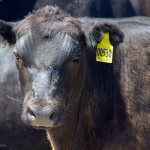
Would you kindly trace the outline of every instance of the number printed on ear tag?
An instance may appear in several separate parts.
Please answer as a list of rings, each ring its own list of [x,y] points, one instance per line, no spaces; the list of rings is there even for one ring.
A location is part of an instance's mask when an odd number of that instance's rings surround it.
[[[7,40],[5,40],[0,34],[0,53],[4,53],[8,50],[9,46],[9,44]]]
[[[112,63],[113,55],[113,47],[110,43],[109,38],[109,32],[108,32],[106,33],[105,34],[105,35],[102,41],[97,45],[96,56],[96,61],[98,61],[108,63]]]

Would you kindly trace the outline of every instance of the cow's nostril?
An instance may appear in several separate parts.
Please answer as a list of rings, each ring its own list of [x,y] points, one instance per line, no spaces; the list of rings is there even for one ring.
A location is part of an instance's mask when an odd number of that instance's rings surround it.
[[[36,116],[33,111],[29,108],[28,111],[28,115],[29,119],[34,120],[36,120]]]
[[[56,111],[55,111],[51,113],[50,118],[51,121],[55,121],[57,119],[57,115]]]

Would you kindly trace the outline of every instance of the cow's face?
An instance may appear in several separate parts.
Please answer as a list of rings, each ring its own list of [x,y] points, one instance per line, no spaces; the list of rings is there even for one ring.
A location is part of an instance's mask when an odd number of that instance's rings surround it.
[[[18,69],[22,91],[24,97],[24,101],[22,115],[22,119],[25,123],[30,124],[34,126],[41,126],[48,127],[59,126],[63,124],[67,115],[68,115],[70,105],[74,105],[79,98],[81,94],[82,89],[84,82],[85,75],[84,56],[83,45],[82,47],[81,41],[84,42],[84,38],[82,38],[82,31],[77,28],[79,28],[75,22],[69,23],[68,22],[55,24],[54,30],[51,24],[49,27],[49,30],[53,30],[46,34],[41,30],[48,30],[44,25],[44,23],[39,26],[34,17],[36,16],[31,16],[28,18],[26,18],[19,26],[16,33],[17,37],[17,41],[15,46],[14,53],[16,57],[16,65]],[[64,29],[59,29],[62,24],[64,25]],[[31,27],[24,27],[24,23]],[[33,21],[29,21],[30,17],[31,17]],[[36,26],[33,25],[33,22],[38,25]],[[76,19],[75,21],[79,23]]]
[[[87,45],[90,47],[95,47],[102,39],[104,35],[104,32],[110,32],[110,36],[112,43],[119,43],[122,39],[122,34],[120,30],[114,26],[106,24],[102,25],[101,24],[97,24],[86,30],[77,19],[72,18],[56,8],[51,7],[47,7],[29,16],[19,23],[13,24],[9,24],[4,22],[0,22],[0,29],[7,32],[0,32],[10,43],[16,43],[14,51],[14,55],[16,56],[16,65],[18,69],[19,74],[22,93],[24,97],[24,101],[22,115],[22,120],[27,124],[37,127],[47,128],[52,127],[56,127],[64,124],[69,117],[71,117],[70,113],[73,112],[77,104],[80,100],[81,93],[84,85],[85,77],[85,65],[84,50]],[[11,38],[7,35],[12,35]]]

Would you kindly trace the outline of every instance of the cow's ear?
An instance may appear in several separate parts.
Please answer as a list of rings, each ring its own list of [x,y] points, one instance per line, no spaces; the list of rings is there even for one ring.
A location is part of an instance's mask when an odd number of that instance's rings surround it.
[[[122,42],[123,42],[124,33],[115,25],[113,24],[106,23],[100,24],[102,23],[97,23],[87,29],[85,32],[86,41],[87,45],[87,47],[92,48],[90,47],[95,48],[96,48],[97,45],[103,40],[105,33],[109,32],[109,38],[111,45],[115,46]]]
[[[0,20],[0,34],[4,39],[8,41],[9,45],[10,43],[11,45],[16,43],[16,41],[15,28],[18,24],[18,22],[16,23],[4,22],[6,21]]]

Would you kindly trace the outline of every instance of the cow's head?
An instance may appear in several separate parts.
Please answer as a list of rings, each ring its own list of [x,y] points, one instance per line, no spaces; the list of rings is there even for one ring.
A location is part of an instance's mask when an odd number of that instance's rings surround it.
[[[110,33],[110,41],[113,45],[117,45],[122,41],[123,33],[114,25],[106,23],[104,24],[95,24],[91,27],[86,26],[84,25],[76,19],[71,17],[56,7],[56,8],[48,6],[29,15],[22,21],[15,23],[7,23],[3,21],[0,21],[0,34],[11,44],[15,44],[14,54],[16,58],[16,64],[19,74],[22,93],[24,97],[24,101],[22,115],[22,120],[27,124],[37,127],[43,127],[47,128],[60,126],[70,117],[69,113],[71,113],[79,101],[84,84],[85,78],[85,57],[84,53],[86,48],[95,48],[99,42],[103,39],[105,31]]]

